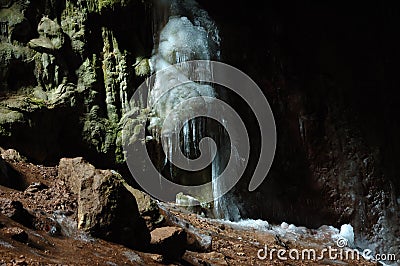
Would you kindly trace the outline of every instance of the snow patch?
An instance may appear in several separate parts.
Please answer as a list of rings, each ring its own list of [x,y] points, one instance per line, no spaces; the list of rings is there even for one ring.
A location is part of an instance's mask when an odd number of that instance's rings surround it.
[[[229,221],[227,220],[219,220],[220,222],[233,227],[238,227],[244,229],[253,229],[263,231],[267,231],[271,229],[271,227],[268,222],[260,219],[255,220],[253,219],[244,219],[236,222]]]
[[[290,225],[285,222],[282,222],[281,227],[283,229],[288,229],[289,226]]]
[[[349,224],[344,224],[343,226],[342,224],[339,235],[348,241],[348,246],[350,247],[354,246],[354,232],[353,227]]]

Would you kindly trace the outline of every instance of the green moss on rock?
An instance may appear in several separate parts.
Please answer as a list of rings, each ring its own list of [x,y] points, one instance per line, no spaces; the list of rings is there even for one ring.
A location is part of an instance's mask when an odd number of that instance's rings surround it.
[[[12,136],[12,126],[15,124],[22,123],[24,122],[24,118],[23,114],[17,111],[10,110],[6,108],[0,108],[0,136],[3,137],[8,137]]]
[[[124,7],[128,5],[133,1],[131,0],[98,0],[98,7],[99,11],[101,11],[105,9],[114,9],[118,7]]]
[[[25,101],[29,104],[39,108],[45,108],[47,107],[47,103],[46,100],[34,97],[27,97]]]
[[[145,76],[149,75],[151,71],[149,61],[149,59],[145,58],[144,59],[139,57],[137,60],[136,64],[134,65],[135,69],[135,72],[136,76]]]

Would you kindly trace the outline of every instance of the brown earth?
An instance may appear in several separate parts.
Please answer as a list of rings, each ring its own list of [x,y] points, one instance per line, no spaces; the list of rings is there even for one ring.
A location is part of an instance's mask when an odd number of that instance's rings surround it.
[[[159,203],[160,211],[166,222],[158,226],[173,226],[182,228],[187,234],[187,250],[182,258],[168,260],[166,255],[153,254],[157,252],[162,253],[167,249],[176,246],[186,246],[172,241],[163,250],[151,249],[147,252],[139,252],[120,245],[91,237],[77,229],[76,224],[77,201],[74,195],[69,191],[65,182],[58,179],[57,167],[47,167],[33,164],[20,160],[13,160],[3,156],[9,167],[10,178],[16,178],[17,182],[11,182],[12,186],[0,186],[0,265],[339,265],[377,265],[363,260],[359,261],[355,260],[333,261],[328,260],[312,261],[293,261],[287,262],[278,260],[275,253],[272,260],[259,260],[256,253],[266,245],[271,249],[294,249],[315,248],[318,252],[329,245],[334,245],[332,238],[332,231],[328,227],[312,230],[297,227],[294,231],[281,229],[277,226],[268,226],[269,230],[258,230],[230,223],[205,218],[178,208],[172,204]],[[30,216],[23,216],[22,222],[16,222],[12,214],[24,212],[16,209],[20,205],[15,203],[19,201]]]

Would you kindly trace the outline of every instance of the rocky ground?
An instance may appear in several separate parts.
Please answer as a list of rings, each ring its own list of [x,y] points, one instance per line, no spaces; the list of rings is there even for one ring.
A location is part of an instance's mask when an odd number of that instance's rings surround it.
[[[261,260],[257,256],[258,251],[266,245],[270,249],[296,249],[315,248],[319,253],[323,248],[336,245],[332,237],[338,231],[332,227],[324,226],[317,230],[285,225],[273,226],[262,220],[251,220],[235,223],[205,218],[178,207],[171,203],[158,203],[142,192],[128,186],[112,171],[96,169],[81,158],[69,159],[62,159],[58,166],[48,167],[32,164],[26,161],[14,150],[2,150],[0,161],[0,265],[273,265],[377,265],[363,260],[331,260],[327,257],[317,261],[279,260],[275,254],[272,259]],[[123,195],[124,191],[134,196],[133,200]],[[112,201],[123,196],[125,200]],[[103,184],[107,184],[107,189],[103,189]],[[122,213],[119,208],[124,208]],[[127,206],[131,204],[134,208]]]

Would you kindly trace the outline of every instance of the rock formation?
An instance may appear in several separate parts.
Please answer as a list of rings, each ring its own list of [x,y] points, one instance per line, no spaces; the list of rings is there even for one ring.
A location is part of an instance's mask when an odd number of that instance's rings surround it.
[[[98,237],[123,244],[129,247],[145,249],[150,241],[150,235],[145,223],[140,215],[135,197],[125,188],[123,179],[119,175],[108,170],[98,170],[93,166],[84,161],[81,157],[73,159],[61,159],[59,166],[59,178],[67,183],[73,193],[77,195],[78,203],[77,217],[78,223],[78,228],[88,232],[92,235]]]

